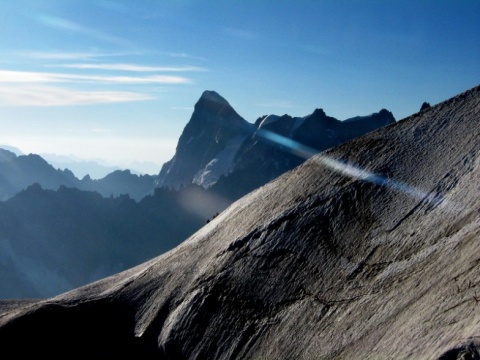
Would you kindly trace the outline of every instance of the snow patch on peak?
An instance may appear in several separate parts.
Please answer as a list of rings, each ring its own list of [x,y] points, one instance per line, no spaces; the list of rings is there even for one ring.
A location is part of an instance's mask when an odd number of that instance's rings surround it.
[[[193,183],[200,185],[207,188],[215,184],[222,175],[228,175],[233,168],[233,161],[235,156],[246,137],[246,135],[239,135],[227,141],[225,148],[217,154],[215,158],[210,161],[206,166],[198,171],[194,176]]]
[[[276,122],[280,119],[280,116],[276,115],[268,115],[262,120],[258,127],[260,129],[263,127]]]

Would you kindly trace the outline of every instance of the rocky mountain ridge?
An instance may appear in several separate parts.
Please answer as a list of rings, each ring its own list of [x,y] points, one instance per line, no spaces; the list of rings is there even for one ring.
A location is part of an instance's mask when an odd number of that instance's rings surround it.
[[[270,131],[314,147],[319,151],[339,144],[378,128],[395,122],[393,115],[385,109],[371,115],[342,121],[326,116],[322,109],[317,109],[311,114],[304,117],[278,116],[274,115],[264,116],[252,124],[243,119],[224,98],[214,91],[205,91],[195,105],[194,112],[179,139],[176,153],[172,159],[163,165],[158,176],[132,174],[129,170],[117,170],[100,179],[92,179],[87,175],[80,179],[75,177],[72,171],[56,169],[38,154],[18,155],[6,149],[0,149],[0,201],[7,200],[34,183],[38,183],[43,189],[56,190],[62,186],[88,191],[96,191],[105,197],[116,196],[127,194],[137,201],[153,193],[155,187],[165,187],[177,189],[194,183],[209,189],[220,180],[217,191],[232,201],[300,164],[304,159],[284,152],[279,144],[265,143],[263,138],[258,136],[259,131]]]
[[[18,155],[8,150],[0,148],[0,201],[4,201],[11,198],[16,194],[37,182],[43,189],[56,190],[63,186],[88,191],[95,191],[105,197],[116,196],[127,194],[137,201],[147,195],[152,194],[155,186],[155,176],[145,175],[137,175],[133,174],[128,170],[117,170],[113,172],[101,179],[91,179],[88,175],[79,180],[69,169],[62,170],[56,169],[44,159],[40,156],[36,154]]]
[[[205,180],[199,172],[210,172],[220,173],[229,171],[228,164],[221,164],[229,159],[226,153],[227,160],[221,160],[223,154],[230,149],[229,153],[234,153],[243,140],[252,130],[251,125],[238,114],[223,97],[213,91],[205,91],[195,105],[193,113],[178,141],[176,153],[172,159],[163,166],[159,174],[158,186],[178,188],[196,182],[208,184],[216,179]],[[222,165],[228,167],[223,170]]]
[[[3,351],[11,351],[19,356],[44,355],[54,358],[68,356],[73,348],[77,356],[136,356],[145,359],[255,359],[264,358],[343,359],[348,358],[381,359],[476,359],[480,350],[478,301],[479,275],[480,204],[478,181],[480,174],[480,126],[480,87],[476,87],[401,121],[314,156],[298,167],[240,199],[175,249],[134,268],[50,299],[38,301],[0,301],[0,335]],[[18,347],[17,340],[28,343],[29,347]]]
[[[299,117],[271,115],[260,117],[253,125],[242,118],[224,98],[214,91],[205,91],[195,105],[194,111],[179,140],[174,157],[162,167],[156,186],[178,188],[194,183],[209,188],[220,182],[221,192],[233,200],[262,185],[303,162],[305,159],[285,152],[280,144],[269,143],[259,134],[266,131],[275,133],[315,148],[319,151],[335,146],[378,128],[394,123],[395,119],[392,113],[384,109],[374,114],[341,121],[326,115],[322,109],[317,109],[311,114],[304,117]],[[242,191],[238,192],[240,182]]]
[[[154,189],[156,177],[135,175],[127,171],[116,171],[97,181],[87,176],[80,180],[67,170],[55,169],[38,155],[17,155],[6,150],[0,151],[0,191],[4,200],[0,205],[0,267],[1,273],[0,298],[19,297],[48,297],[112,274],[138,264],[175,247],[235,200],[303,162],[305,158],[289,151],[282,145],[267,140],[266,134],[283,134],[285,138],[298,140],[319,148],[343,141],[354,135],[357,124],[369,129],[384,125],[382,121],[394,121],[390,113],[371,116],[348,126],[333,118],[328,117],[319,109],[312,114],[302,118],[268,116],[254,124],[248,123],[235,112],[228,102],[215,92],[206,90],[196,105],[195,110],[180,139],[177,154],[162,170],[169,169],[167,176],[174,188],[176,179],[185,179],[181,187],[175,190],[165,187]],[[305,127],[310,135],[306,136]]]
[[[193,185],[178,192],[166,189],[156,189],[154,194],[146,196],[137,202],[126,195],[105,198],[96,192],[79,190],[62,186],[56,191],[44,189],[35,183],[10,199],[0,203],[0,299],[13,298],[50,297],[135,266],[173,248],[205,224],[206,220],[202,212],[213,214],[218,208],[208,209],[208,203],[214,203],[202,187]],[[225,207],[226,203],[215,206]]]

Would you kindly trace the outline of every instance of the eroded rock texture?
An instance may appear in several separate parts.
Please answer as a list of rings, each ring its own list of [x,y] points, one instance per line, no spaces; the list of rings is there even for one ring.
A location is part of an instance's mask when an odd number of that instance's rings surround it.
[[[1,349],[20,355],[34,354],[57,357],[75,354],[79,356],[124,356],[130,354],[146,359],[436,359],[477,358],[480,333],[480,182],[480,86],[397,123],[315,156],[299,167],[239,200],[174,250],[135,268],[48,300],[3,303],[0,325]]]

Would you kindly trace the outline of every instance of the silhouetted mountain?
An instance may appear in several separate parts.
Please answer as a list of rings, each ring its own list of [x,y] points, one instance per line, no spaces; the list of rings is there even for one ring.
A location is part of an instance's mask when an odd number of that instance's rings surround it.
[[[228,174],[231,170],[232,159],[243,141],[252,130],[252,126],[240,116],[235,111],[226,100],[214,91],[205,91],[195,105],[194,111],[179,140],[174,157],[168,162],[164,164],[159,174],[158,187],[178,187],[195,183],[208,186],[215,182],[219,176]]]
[[[321,153],[236,202],[174,250],[131,269],[53,298],[40,301],[1,301],[0,332],[2,353],[51,358],[70,357],[73,350],[76,357],[130,357],[151,359],[476,359],[479,351],[478,262],[480,229],[479,210],[480,146],[479,133],[480,86],[397,123]],[[19,341],[29,346],[18,346]]]
[[[88,192],[62,186],[56,191],[42,189],[39,184],[34,184],[7,201],[0,203],[0,267],[3,280],[0,284],[0,298],[16,298],[52,296],[126,269],[152,258],[174,247],[206,223],[207,218],[200,215],[209,211],[204,204],[214,204],[223,208],[226,204],[219,204],[200,186],[192,185],[179,191],[156,189],[154,194],[145,197],[138,203],[126,195],[107,199],[95,192]],[[212,207],[208,216],[215,214]]]
[[[35,154],[23,155],[18,156],[9,150],[0,149],[0,200],[4,201],[12,197],[19,192],[36,183],[40,184],[42,188],[47,189],[56,190],[61,186],[76,188],[89,191],[95,191],[106,197],[128,194],[137,201],[154,191],[156,176],[131,174],[129,170],[123,171],[116,171],[101,179],[94,180],[87,176],[80,180],[68,169],[62,170],[56,169],[41,157]]]
[[[269,141],[264,134],[272,132],[314,148],[319,151],[332,147],[376,129],[396,122],[393,115],[385,109],[369,116],[358,117],[342,121],[329,117],[320,109],[315,110],[312,114],[304,117],[279,116],[273,115],[261,117],[253,125],[240,117],[224,98],[212,91],[205,91],[197,103],[191,118],[179,140],[174,157],[163,166],[158,178],[158,186],[175,187],[195,183],[227,197],[232,201],[238,198],[300,164],[305,160],[281,144]]]
[[[76,177],[80,179],[88,175],[91,179],[100,179],[117,170],[122,170],[116,166],[110,166],[102,164],[100,159],[99,161],[91,160],[86,160],[76,157],[73,155],[61,155],[45,153],[38,154],[43,157],[49,164],[56,168],[63,169],[68,169],[74,173]]]
[[[192,184],[197,184],[207,188],[217,185],[212,191],[233,201],[298,165],[305,160],[288,151],[281,145],[267,140],[262,134],[272,132],[284,136],[321,151],[339,144],[378,128],[395,122],[393,115],[386,110],[367,116],[354,118],[342,121],[329,117],[320,109],[315,110],[313,114],[301,118],[297,117],[269,115],[258,119],[255,124],[250,124],[239,115],[224,98],[214,91],[205,91],[195,105],[194,111],[182,134],[179,139],[174,157],[163,166],[158,176],[144,175],[140,176],[127,171],[115,171],[100,179],[93,179],[88,175],[79,180],[69,169],[61,170],[55,168],[38,155],[33,154],[17,156],[5,150],[0,153],[0,200],[6,200],[34,183],[40,184],[42,188],[56,190],[61,186],[74,187],[82,190],[95,191],[106,197],[126,194],[138,201],[146,195],[153,193],[155,187],[170,187],[175,189]]]
[[[7,151],[0,152],[1,160],[10,166],[0,169],[11,178],[0,178],[0,185],[8,198],[29,186],[35,185],[4,204],[0,204],[0,231],[4,231],[0,239],[5,255],[4,273],[6,288],[0,288],[0,297],[51,296],[137,264],[172,248],[188,237],[208,220],[243,195],[302,163],[305,159],[283,145],[270,141],[267,134],[279,134],[293,140],[300,141],[319,150],[347,140],[362,133],[395,121],[391,113],[385,110],[367,117],[357,118],[343,122],[327,116],[319,109],[305,118],[293,118],[287,115],[280,117],[272,115],[259,119],[254,126],[243,120],[221,96],[211,91],[205,91],[195,106],[195,110],[180,139],[174,159],[163,167],[159,178],[179,191],[170,191],[168,187],[158,189],[152,199],[156,177],[135,175],[128,171],[115,171],[101,179],[94,180],[87,176],[80,181],[69,171],[56,170],[38,155],[19,156]],[[141,238],[136,251],[126,245],[134,238]],[[107,251],[108,256],[101,251],[95,255],[94,242]],[[40,251],[26,245],[30,242],[48,250]],[[75,274],[70,273],[74,268],[68,267],[68,263],[76,263]],[[207,191],[198,187],[197,183],[205,187],[212,185]],[[161,240],[157,243],[152,239],[161,234]],[[139,201],[139,205],[133,205],[130,198]],[[77,260],[70,260],[74,254],[79,254]],[[23,181],[12,180],[12,174],[16,174],[16,178]],[[144,222],[132,219],[143,218]],[[161,230],[156,229],[163,223]]]
[[[392,113],[384,109],[369,116],[357,117],[341,121],[326,115],[322,109],[316,109],[312,114],[301,118],[295,118],[288,115],[278,116],[273,115],[262,117],[256,121],[257,129],[251,136],[244,141],[234,160],[233,169],[228,176],[221,177],[209,190],[233,201],[299,165],[307,158],[299,155],[300,149],[291,147],[291,140],[304,147],[309,147],[317,153],[340,144],[379,128],[395,123]],[[278,141],[276,134],[281,135],[283,141]]]
[[[0,149],[0,178],[3,186],[0,186],[0,200],[5,200],[11,197],[20,191],[35,183],[40,183],[46,189],[51,189],[56,190],[62,185],[72,187],[78,186],[78,180],[70,170],[61,170],[55,169],[42,158],[36,154],[22,155],[18,156],[8,150]]]
[[[21,155],[25,155],[21,150],[15,147],[14,147],[7,145],[0,144],[0,149],[7,150],[13,153],[18,156]]]
[[[82,179],[78,187],[83,190],[96,191],[106,197],[111,196],[115,196],[128,194],[129,196],[138,201],[144,197],[153,193],[155,186],[155,181],[156,177],[148,175],[139,175],[133,174],[128,170],[117,170],[100,179],[94,180],[87,176]]]

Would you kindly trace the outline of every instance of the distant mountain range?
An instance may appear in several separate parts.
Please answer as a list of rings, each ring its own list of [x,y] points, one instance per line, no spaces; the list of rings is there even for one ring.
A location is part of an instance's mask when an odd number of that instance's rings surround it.
[[[226,100],[214,91],[205,91],[195,105],[194,111],[179,140],[174,157],[163,166],[158,176],[136,175],[127,170],[117,170],[98,180],[94,180],[87,176],[78,180],[70,170],[56,169],[37,154],[18,155],[8,150],[0,150],[0,198],[4,200],[0,205],[0,260],[3,280],[0,284],[0,297],[26,297],[51,296],[141,263],[176,246],[223,210],[235,200],[306,161],[284,144],[272,141],[271,134],[308,147],[317,152],[350,140],[365,133],[395,122],[393,115],[386,110],[366,116],[340,121],[326,115],[320,108],[303,117],[269,115],[260,117],[253,125],[236,113]]]
[[[191,186],[180,193],[166,189],[156,189],[154,194],[146,196],[138,203],[126,195],[106,199],[96,192],[83,191],[62,186],[56,191],[43,189],[35,183],[10,199],[0,203],[0,298],[48,297],[126,269],[149,259],[174,247],[205,224],[205,218],[200,215],[200,205],[203,212],[208,210],[202,206],[215,203],[201,186]],[[200,202],[195,205],[194,199]],[[226,204],[216,204],[222,207]]]
[[[424,359],[455,360],[480,358],[479,322],[480,282],[480,201],[479,192],[480,166],[480,87],[476,87],[399,122],[313,156],[306,162],[238,200],[175,249],[127,270],[49,299],[0,301],[0,337],[2,353],[18,357],[61,358],[77,357],[163,359]],[[119,236],[130,228],[121,222],[112,227]],[[99,262],[111,253],[98,248]],[[95,211],[84,206],[72,206],[72,211]],[[140,216],[130,222],[148,226]],[[130,244],[126,251],[136,251],[142,245]],[[37,246],[32,252],[46,251],[53,248]],[[177,168],[192,174],[194,169],[186,166]],[[227,144],[229,138],[219,136],[217,142]],[[78,259],[70,265],[73,269],[83,263]],[[119,199],[130,208],[135,202]],[[35,188],[30,190],[40,197],[45,196]],[[100,245],[94,240],[89,246],[96,248]],[[294,151],[297,143],[291,142]]]
[[[93,179],[100,179],[117,170],[121,170],[121,168],[102,164],[101,161],[81,159],[72,155],[61,155],[46,153],[40,153],[39,155],[45,159],[49,164],[58,169],[67,169],[73,172],[77,178],[82,178],[87,175]]]
[[[80,180],[68,169],[62,170],[56,169],[44,159],[40,156],[35,154],[23,155],[18,156],[13,152],[0,148],[0,200],[6,200],[12,197],[29,186],[38,183],[43,189],[57,190],[60,186],[64,186],[89,191],[96,191],[105,197],[116,196],[127,194],[134,199],[139,200],[145,196],[154,192],[156,176],[144,175],[141,176],[133,174],[128,170],[117,170],[98,180],[91,179],[88,175]]]
[[[229,196],[232,201],[302,163],[306,159],[297,156],[281,144],[270,142],[264,134],[271,132],[313,148],[318,152],[345,142],[368,132],[396,122],[392,113],[384,109],[369,116],[360,116],[342,121],[328,116],[320,109],[316,109],[312,114],[302,117],[270,115],[261,117],[253,124],[249,123],[238,114],[223,97],[213,91],[205,91],[196,104],[192,115],[179,139],[175,155],[172,159],[163,165],[158,176],[132,174],[129,170],[115,170],[101,179],[92,179],[88,174],[80,179],[76,177],[70,169],[55,168],[43,158],[36,154],[23,155],[16,149],[8,147],[0,148],[0,200],[6,200],[36,182],[44,189],[56,190],[61,186],[72,187],[88,191],[96,191],[105,197],[116,196],[127,194],[137,201],[153,192],[156,187],[165,187],[177,189],[194,183]]]
[[[282,143],[273,143],[266,134],[273,133],[312,148],[319,152],[345,142],[381,127],[395,123],[395,119],[391,112],[384,109],[369,116],[360,116],[342,121],[326,115],[322,109],[316,109],[312,114],[302,117],[269,115],[260,117],[254,124],[249,123],[239,115],[224,98],[214,91],[205,91],[195,105],[193,113],[179,140],[174,157],[162,167],[157,182],[157,186],[178,188],[193,183],[203,186],[234,200],[301,164],[306,158],[298,156]]]

